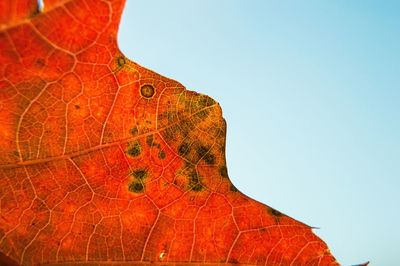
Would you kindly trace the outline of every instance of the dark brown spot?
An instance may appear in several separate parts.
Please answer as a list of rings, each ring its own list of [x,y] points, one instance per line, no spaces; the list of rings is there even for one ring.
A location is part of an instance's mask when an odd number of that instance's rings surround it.
[[[140,90],[140,94],[145,98],[149,99],[153,97],[155,93],[155,89],[152,85],[148,84],[144,84],[146,85],[141,86]]]
[[[227,167],[224,165],[225,166],[221,166],[219,170],[221,176],[225,178],[229,178],[228,177]]]
[[[204,188],[203,184],[202,184],[198,175],[197,171],[194,168],[190,170],[189,175],[189,187],[192,191],[197,192],[199,192],[203,190]]]
[[[117,59],[117,62],[118,66],[122,67],[122,66],[126,64],[126,62],[125,57],[121,56],[120,55]]]
[[[128,188],[130,192],[138,193],[142,193],[144,190],[144,186],[142,182],[140,181],[135,181],[129,184],[129,188]]]
[[[190,148],[189,144],[185,143],[182,143],[178,148],[178,153],[180,156],[184,156],[188,154],[190,150]]]
[[[198,176],[196,172],[192,173],[189,174],[191,184],[192,183],[199,183],[200,181]]]
[[[133,157],[139,156],[141,152],[141,147],[139,143],[137,142],[136,142],[128,148],[127,153],[129,155]]]
[[[148,135],[146,138],[146,142],[148,146],[152,147],[153,145],[154,139],[153,135]]]
[[[284,215],[283,214],[277,210],[270,207],[269,206],[268,212],[269,210],[269,213],[276,217],[280,217]]]
[[[75,106],[74,104],[75,109],[80,109],[80,105],[76,104]]]
[[[199,157],[203,159],[207,164],[214,164],[215,162],[215,156],[209,152],[210,149],[202,145],[197,149],[197,153]]]
[[[203,158],[206,154],[208,152],[208,148],[202,145],[201,146],[197,148],[197,153],[200,158]]]
[[[42,58],[40,58],[36,60],[35,63],[39,68],[42,68],[45,64],[45,60]]]
[[[203,186],[201,183],[197,183],[193,184],[190,186],[191,190],[195,192],[199,192],[203,190],[204,187]]]
[[[215,156],[213,154],[209,153],[205,155],[203,159],[204,159],[204,161],[208,164],[215,164]]]
[[[238,192],[238,190],[232,183],[230,186],[230,191],[234,192]]]
[[[166,158],[166,155],[164,151],[162,150],[160,150],[158,154],[158,158],[162,160]]]
[[[146,142],[149,147],[157,147],[159,150],[161,147],[161,145],[160,144],[155,142],[154,139],[153,135],[148,135],[146,138]]]
[[[141,180],[145,179],[148,175],[148,173],[146,169],[136,169],[138,170],[134,170],[132,173],[132,176],[136,178]]]
[[[137,127],[133,127],[130,131],[130,133],[134,136],[136,136],[138,133],[138,128]]]

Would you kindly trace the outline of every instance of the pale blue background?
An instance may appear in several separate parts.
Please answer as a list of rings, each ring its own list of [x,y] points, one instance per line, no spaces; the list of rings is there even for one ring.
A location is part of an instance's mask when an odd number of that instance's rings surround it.
[[[307,224],[322,228],[314,231],[328,243],[333,253],[344,266],[371,260],[371,265],[400,265],[400,195],[400,1],[297,1],[201,0],[197,1],[179,0],[129,0],[124,14],[119,37],[121,50],[129,57],[140,64],[183,83],[187,88],[210,95],[221,104],[228,124],[227,157],[230,177],[241,191]]]

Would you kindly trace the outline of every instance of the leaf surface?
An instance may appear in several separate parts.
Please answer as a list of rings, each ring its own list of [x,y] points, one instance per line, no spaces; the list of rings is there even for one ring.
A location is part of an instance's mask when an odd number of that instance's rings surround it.
[[[35,265],[46,264],[79,265],[159,263],[297,265],[338,265],[325,243],[312,233],[312,228],[244,195],[233,186],[228,177],[225,159],[225,145],[226,125],[219,105],[210,97],[187,90],[180,83],[162,76],[127,59],[119,50],[116,39],[118,26],[124,4],[122,0],[44,1],[44,9],[39,11],[36,1],[12,0],[0,3],[0,178],[0,263],[12,265]]]

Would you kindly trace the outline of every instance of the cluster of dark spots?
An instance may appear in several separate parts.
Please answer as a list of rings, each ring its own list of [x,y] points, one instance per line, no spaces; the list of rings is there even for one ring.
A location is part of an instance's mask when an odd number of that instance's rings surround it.
[[[119,67],[121,67],[126,64],[126,60],[124,56],[121,56],[117,57],[117,63]]]
[[[145,188],[144,180],[149,174],[147,169],[145,168],[139,168],[137,169],[132,171],[131,175],[134,179],[131,182],[128,187],[129,192],[140,193],[144,192]]]
[[[130,130],[131,135],[136,136],[138,133],[138,129],[136,126],[134,127]]]
[[[238,189],[232,184],[230,184],[230,191],[234,192],[238,192]]]
[[[155,93],[155,89],[152,85],[148,84],[144,84],[146,85],[141,86],[140,91],[141,96],[143,96],[145,98],[149,99],[153,97]]]
[[[140,181],[134,181],[130,183],[128,188],[130,192],[139,193],[145,192],[144,191],[144,186],[142,182]]]
[[[148,173],[147,169],[141,168],[142,169],[138,169],[131,172],[133,173],[131,173],[134,178],[141,180],[145,179],[148,175]]]
[[[277,210],[273,208],[269,207],[268,208],[268,212],[274,216],[276,217],[280,217],[284,215],[285,214],[283,214]]]
[[[202,145],[197,149],[197,152],[198,156],[204,160],[207,164],[214,164],[215,162],[215,156],[209,152],[209,148],[206,147]]]
[[[153,134],[146,136],[146,142],[149,147],[155,147],[159,150],[158,153],[158,158],[162,160],[165,159],[166,155],[164,151],[162,150],[161,149],[161,144],[155,142],[154,140],[154,136]]]
[[[204,161],[208,164],[215,164],[215,156],[213,154],[209,153],[205,155],[203,159],[204,159]]]
[[[184,156],[187,155],[190,151],[190,145],[187,143],[181,143],[183,144],[179,145],[178,149],[178,153],[180,156]]]
[[[203,158],[207,153],[209,149],[206,147],[202,145],[197,148],[197,153],[200,158]]]
[[[152,135],[148,135],[146,138],[146,142],[149,147],[156,147],[160,149],[161,145],[158,143],[154,142],[154,136]]]
[[[228,178],[228,174],[227,167],[224,165],[220,167],[219,170],[220,175],[225,178]]]
[[[161,149],[158,153],[158,158],[162,160],[166,158],[166,153],[162,150]]]
[[[127,154],[133,157],[139,156],[141,153],[141,147],[139,143],[139,142],[136,141],[133,145],[130,145],[127,151]]]

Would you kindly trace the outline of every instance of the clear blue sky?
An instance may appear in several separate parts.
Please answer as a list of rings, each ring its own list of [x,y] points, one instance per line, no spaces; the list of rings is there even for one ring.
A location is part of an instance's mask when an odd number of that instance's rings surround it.
[[[400,1],[330,1],[204,0],[198,1],[176,0],[128,0],[119,35],[121,49],[128,57],[142,65],[181,82],[189,89],[209,95],[221,103],[228,125],[227,154],[229,174],[235,185],[246,194],[310,225],[322,228],[314,231],[327,242],[333,253],[344,266],[371,260],[371,265],[399,265],[400,243],[400,19]]]

